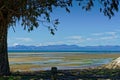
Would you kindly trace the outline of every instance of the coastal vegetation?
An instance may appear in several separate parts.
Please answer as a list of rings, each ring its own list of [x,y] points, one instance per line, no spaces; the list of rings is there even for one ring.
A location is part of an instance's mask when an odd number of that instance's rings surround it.
[[[82,69],[66,70],[57,70],[57,71],[54,75],[52,71],[52,70],[45,71],[41,71],[27,72],[12,72],[10,76],[6,76],[0,77],[0,80],[105,80],[107,79],[114,80],[118,79],[116,80],[120,79],[120,69],[94,69],[88,68],[90,69]]]

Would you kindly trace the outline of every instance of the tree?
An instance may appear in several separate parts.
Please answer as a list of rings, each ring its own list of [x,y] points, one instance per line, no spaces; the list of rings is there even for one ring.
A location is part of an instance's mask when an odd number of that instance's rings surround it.
[[[55,31],[57,26],[59,23],[58,19],[54,20],[51,20],[50,18],[50,14],[53,10],[53,8],[63,8],[68,12],[70,12],[69,7],[72,7],[73,3],[73,0],[0,0],[0,75],[8,75],[10,72],[8,57],[7,46],[7,35],[9,27],[12,27],[14,31],[14,27],[18,20],[19,22],[20,20],[21,24],[25,30],[31,31],[40,26],[38,25],[41,24],[47,24],[49,25],[44,25],[50,30],[51,34],[54,34],[54,30]],[[118,11],[119,0],[98,0],[100,5],[102,5],[102,9],[100,6],[100,12],[103,12],[106,17],[107,15],[110,19],[114,14],[114,11]],[[85,0],[87,1],[81,0],[76,0],[81,7],[81,3],[82,4],[82,8],[88,11],[89,10],[94,6],[95,2],[96,1],[90,0]],[[52,26],[48,26],[51,24],[52,24]],[[86,4],[83,3],[85,2]]]

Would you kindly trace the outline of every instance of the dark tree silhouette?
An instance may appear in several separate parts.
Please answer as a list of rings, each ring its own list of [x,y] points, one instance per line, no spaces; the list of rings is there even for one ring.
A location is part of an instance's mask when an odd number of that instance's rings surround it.
[[[104,13],[104,15],[109,17],[110,18],[115,15],[113,14],[116,12],[118,12],[119,8],[119,3],[120,1],[118,0],[85,0],[87,1],[81,0],[76,0],[78,1],[80,6],[82,5],[82,9],[85,9],[87,11],[91,10],[92,7],[97,7],[93,5],[95,4],[100,5],[98,7],[100,12]]]
[[[10,72],[8,57],[7,46],[7,35],[9,27],[13,27],[13,31],[14,29],[15,24],[19,21],[21,22],[21,24],[25,30],[31,31],[40,26],[38,25],[41,24],[45,24],[47,23],[49,25],[45,25],[50,31],[52,35],[56,29],[56,27],[59,23],[58,19],[54,20],[51,20],[50,18],[50,14],[53,10],[53,8],[62,8],[66,10],[68,12],[70,12],[69,7],[72,7],[73,3],[74,0],[5,0],[0,0],[0,75],[8,75]],[[118,11],[119,0],[98,0],[100,5],[103,5],[100,8],[100,12],[103,12],[106,17],[107,15],[110,19],[113,16],[115,11]],[[80,6],[87,11],[91,9],[94,5],[96,0],[75,0],[76,1],[77,1]],[[48,26],[51,24],[52,24],[52,26]]]

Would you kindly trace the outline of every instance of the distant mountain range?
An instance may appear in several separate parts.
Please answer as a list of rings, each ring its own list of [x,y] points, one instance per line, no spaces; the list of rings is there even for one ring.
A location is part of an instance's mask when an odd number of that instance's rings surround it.
[[[75,45],[55,45],[41,46],[31,46],[19,45],[15,45],[17,46],[8,47],[8,50],[11,51],[18,51],[16,50],[21,51],[21,50],[26,51],[24,50],[29,51],[27,50],[31,51],[120,51],[120,46],[88,46],[82,47]]]

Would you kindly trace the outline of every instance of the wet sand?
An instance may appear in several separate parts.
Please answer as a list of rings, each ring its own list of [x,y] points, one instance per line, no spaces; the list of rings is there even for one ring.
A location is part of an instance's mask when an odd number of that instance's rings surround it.
[[[94,61],[97,62],[100,60],[98,59],[108,59],[106,58],[114,59],[120,57],[120,53],[110,54],[80,54],[76,53],[78,54],[74,53],[76,54],[72,53],[73,54],[65,53],[45,53],[43,54],[39,53],[35,54],[37,53],[30,53],[30,54],[29,56],[29,52],[27,56],[25,56],[22,54],[11,54],[9,55],[10,67],[12,71],[29,71],[36,68],[37,69],[50,67],[57,66],[62,67],[66,67],[66,68],[71,66],[72,67],[81,66],[81,64],[89,64],[93,63],[93,60],[94,59],[95,59]],[[45,54],[46,54],[47,55],[43,55]]]

